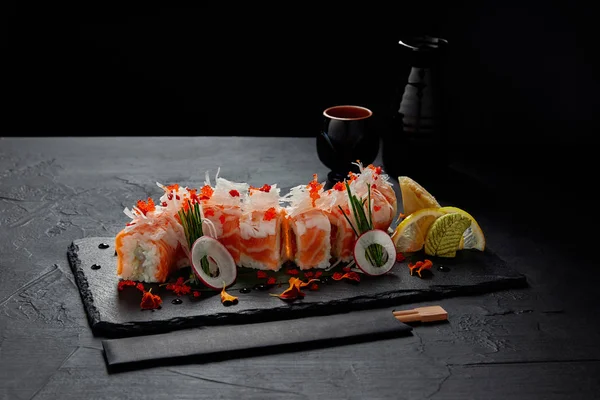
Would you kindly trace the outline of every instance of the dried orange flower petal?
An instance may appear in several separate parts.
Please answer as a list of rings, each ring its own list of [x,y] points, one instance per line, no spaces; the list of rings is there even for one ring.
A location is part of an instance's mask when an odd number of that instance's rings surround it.
[[[141,309],[146,310],[152,309],[156,309],[160,307],[162,303],[162,300],[159,295],[155,295],[151,293],[152,288],[148,291],[144,291],[140,305]]]
[[[222,304],[227,305],[225,306],[234,305],[238,303],[238,298],[229,294],[225,291],[226,286],[224,285],[222,290],[221,293],[221,300]]]

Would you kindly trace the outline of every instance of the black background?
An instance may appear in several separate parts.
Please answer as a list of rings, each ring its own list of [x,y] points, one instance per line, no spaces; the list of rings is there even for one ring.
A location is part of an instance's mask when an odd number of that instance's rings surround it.
[[[594,21],[588,8],[574,2],[484,2],[455,4],[405,1],[382,6],[355,4],[309,6],[299,3],[264,5],[256,3],[167,7],[141,3],[35,7],[12,4],[3,13],[7,19],[4,55],[3,96],[8,104],[4,106],[3,131],[10,134],[205,135],[313,136],[319,124],[322,108],[335,104],[358,103],[383,112],[405,77],[398,39],[415,33],[447,38],[451,45],[444,75],[453,136],[460,141],[578,143],[591,140],[598,85],[593,62]]]
[[[416,2],[400,1],[379,5],[356,3],[309,5],[302,3],[225,3],[175,7],[144,3],[50,6],[5,5],[6,31],[3,44],[2,135],[165,135],[314,136],[321,127],[322,109],[337,104],[360,104],[371,108],[382,122],[391,114],[394,97],[405,82],[408,72],[397,40],[417,33],[446,38],[450,45],[442,76],[454,157],[475,165],[483,164],[507,174],[520,174],[527,186],[552,189],[559,178],[577,179],[594,169],[598,81],[593,60],[595,20],[584,2]]]

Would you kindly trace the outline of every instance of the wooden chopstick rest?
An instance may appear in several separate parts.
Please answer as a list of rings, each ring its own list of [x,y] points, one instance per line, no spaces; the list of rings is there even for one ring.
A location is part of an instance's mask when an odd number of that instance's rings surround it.
[[[409,310],[397,311],[392,311],[395,318],[402,322],[430,322],[447,320],[448,316],[447,312],[440,306],[428,306],[426,307],[420,307],[413,309]]]

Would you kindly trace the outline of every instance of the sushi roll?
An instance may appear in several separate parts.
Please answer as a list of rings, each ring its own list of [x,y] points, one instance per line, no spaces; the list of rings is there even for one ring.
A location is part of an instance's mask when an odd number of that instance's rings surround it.
[[[164,282],[178,269],[190,265],[191,245],[180,220],[180,211],[193,204],[198,207],[202,222],[202,231],[197,233],[217,239],[228,251],[238,267],[278,271],[285,262],[293,262],[302,270],[330,267],[332,262],[352,262],[357,235],[352,226],[355,222],[350,207],[346,183],[357,197],[364,199],[370,196],[371,203],[365,203],[375,229],[388,230],[393,222],[397,209],[396,195],[387,175],[378,167],[371,165],[364,167],[358,162],[360,173],[350,173],[346,182],[336,184],[332,189],[325,191],[315,175],[308,184],[294,187],[283,198],[277,185],[250,186],[246,183],[233,182],[216,176],[214,187],[207,172],[205,183],[199,190],[182,187],[177,184],[166,186],[156,183],[164,192],[156,206],[151,198],[146,201],[139,201],[135,207],[123,210],[132,220],[115,238],[117,257],[117,273],[120,278],[144,282]]]
[[[280,199],[280,189],[275,185],[266,184],[259,188],[250,186],[242,204],[242,213],[239,220],[240,232],[240,262],[243,267],[276,271],[280,269],[283,262],[285,253],[282,249],[282,239],[281,228],[283,211],[279,203]]]
[[[389,181],[389,177],[383,173],[382,168],[371,165],[364,168],[360,162],[355,165],[358,165],[360,173],[356,174],[351,173],[349,176],[351,192],[360,198],[367,198],[370,191],[371,202],[370,207],[372,215],[373,228],[387,231],[393,222],[397,212],[397,199],[393,187]]]
[[[208,199],[203,200],[203,206],[205,218],[212,222],[215,228],[216,238],[229,252],[232,256],[237,266],[242,266],[241,262],[240,241],[241,237],[240,224],[240,219],[242,215],[242,201],[247,196],[249,187],[248,183],[241,183],[233,182],[217,176],[214,190]]]
[[[123,211],[133,220],[115,237],[115,247],[117,254],[117,274],[119,278],[151,283],[156,282],[162,283],[186,261],[187,257],[183,246],[185,239],[183,229],[174,216],[164,207],[155,205],[150,197],[147,202],[138,201],[137,206],[131,210],[127,208]]]
[[[323,193],[323,184],[318,183],[316,174],[308,185],[300,185],[291,189],[289,194],[282,199],[289,203],[285,215],[287,231],[286,258],[293,262],[302,270],[314,268],[326,268],[330,266],[331,252],[331,223],[326,213],[321,209],[320,200]]]
[[[337,262],[349,262],[353,260],[353,250],[357,237],[352,227],[344,215],[350,216],[351,214],[348,203],[348,197],[344,183],[338,182],[330,189],[325,192],[322,198],[321,207],[330,222],[331,229],[330,233],[331,253],[332,258]]]

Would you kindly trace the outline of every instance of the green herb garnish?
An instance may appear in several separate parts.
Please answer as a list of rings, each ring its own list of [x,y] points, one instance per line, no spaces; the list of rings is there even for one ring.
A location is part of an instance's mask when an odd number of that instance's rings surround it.
[[[367,198],[363,199],[358,197],[351,192],[350,186],[346,180],[345,184],[353,215],[356,222],[356,228],[339,204],[338,207],[352,228],[357,237],[364,233],[373,229],[371,203],[371,185],[367,184],[368,191]],[[387,260],[386,259],[386,253],[382,245],[375,243],[368,246],[366,250],[366,256],[369,262],[377,267],[383,266]],[[365,202],[367,205],[367,212],[365,212]]]
[[[190,252],[195,241],[203,235],[202,222],[202,217],[199,203],[195,202],[193,205],[189,198],[187,201],[187,207],[182,207],[178,212],[179,217],[184,231]],[[211,275],[209,268],[208,258],[206,256],[201,259],[201,267],[206,274]]]

